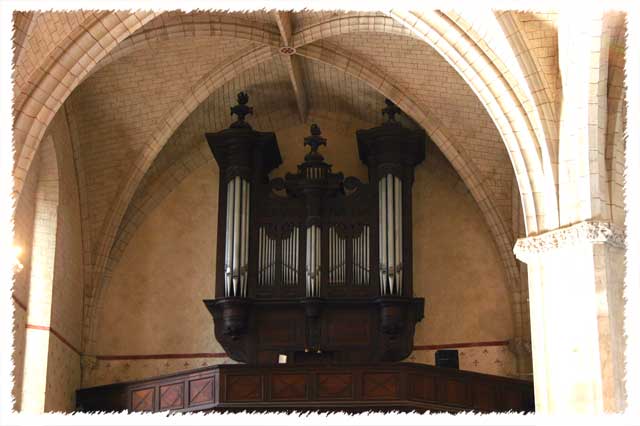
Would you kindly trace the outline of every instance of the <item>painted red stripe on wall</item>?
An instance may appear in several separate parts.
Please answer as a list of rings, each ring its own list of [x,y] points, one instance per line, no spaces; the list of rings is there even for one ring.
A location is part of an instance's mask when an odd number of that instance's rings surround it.
[[[81,355],[81,352],[76,348],[67,340],[59,333],[54,329],[48,326],[37,325],[31,324],[27,324],[26,327],[28,329],[33,329],[37,330],[48,331],[58,338],[60,341],[72,350],[78,355]]]
[[[138,355],[102,355],[96,356],[96,359],[101,360],[138,360],[161,359],[193,358],[226,358],[229,356],[225,353],[192,353],[190,354],[160,354]]]

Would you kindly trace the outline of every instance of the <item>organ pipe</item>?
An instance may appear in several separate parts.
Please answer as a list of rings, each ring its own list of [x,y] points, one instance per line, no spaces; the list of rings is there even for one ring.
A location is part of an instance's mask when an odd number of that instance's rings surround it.
[[[248,230],[250,184],[244,179],[237,175],[227,183],[227,207],[225,249],[225,297],[246,297],[248,268],[248,245],[249,239]]]
[[[380,287],[382,295],[402,295],[402,243],[402,182],[398,177],[388,174],[379,179],[379,221],[380,235],[379,239],[380,259]]]
[[[306,291],[307,297],[320,297],[320,283],[321,255],[321,236],[320,227],[317,225],[310,225],[307,229],[307,242],[306,246],[307,250],[306,263]]]
[[[298,281],[298,255],[299,227],[293,227],[292,232],[286,240],[282,240],[282,280],[285,285],[296,285]]]
[[[369,231],[370,229],[368,225],[364,225],[362,231],[358,237],[353,239],[352,250],[352,262],[353,280],[355,285],[368,285],[369,281]]]

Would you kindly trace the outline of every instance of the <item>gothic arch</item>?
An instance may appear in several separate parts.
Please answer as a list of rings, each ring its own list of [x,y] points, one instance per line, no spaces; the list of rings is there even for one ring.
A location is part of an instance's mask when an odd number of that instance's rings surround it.
[[[554,179],[554,152],[545,139],[540,125],[535,124],[534,108],[528,100],[522,87],[512,86],[517,81],[503,64],[499,67],[490,60],[474,40],[470,39],[465,32],[447,16],[438,12],[431,12],[422,14],[392,10],[390,14],[440,53],[464,79],[478,96],[496,125],[508,150],[518,183],[525,216],[525,224],[528,235],[534,234],[557,227],[558,219],[557,192]]]
[[[30,77],[28,95],[17,100],[16,105],[16,118],[14,122],[14,143],[16,147],[16,160],[13,172],[15,197],[20,197],[26,176],[42,138],[51,121],[66,99],[95,65],[128,36],[155,16],[156,12],[138,12],[123,18],[116,13],[105,13],[89,19],[81,25],[79,29],[63,39]]]

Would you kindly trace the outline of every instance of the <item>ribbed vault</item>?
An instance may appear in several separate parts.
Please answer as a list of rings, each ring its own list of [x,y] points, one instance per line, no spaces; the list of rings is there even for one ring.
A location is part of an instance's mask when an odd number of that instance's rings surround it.
[[[514,296],[514,312],[525,298],[512,250],[515,237],[513,184],[517,182],[527,235],[558,226],[558,83],[553,51],[543,50],[556,41],[555,16],[509,12],[474,16],[451,12],[269,12],[198,12],[123,13],[87,12],[73,16],[26,14],[17,23],[16,148],[16,194],[20,194],[29,167],[49,122],[64,103],[76,151],[82,201],[87,210],[83,224],[84,246],[92,265],[85,273],[85,350],[91,350],[94,311],[99,308],[101,291],[141,216],[139,206],[149,204],[161,181],[169,192],[172,186],[165,176],[188,173],[202,161],[202,132],[219,130],[228,124],[228,107],[239,90],[249,91],[256,114],[251,118],[256,128],[271,131],[320,116],[378,122],[382,98],[388,97],[404,109],[409,121],[426,129],[467,186],[483,214],[499,250]],[[610,100],[606,137],[614,139],[621,126],[621,118],[620,59],[616,56],[621,22],[609,20],[612,47],[607,50]],[[618,149],[608,148],[605,164],[610,175],[615,168]],[[42,38],[42,28],[56,28],[60,38]],[[526,324],[519,324],[516,338],[526,338]],[[607,193],[619,194],[610,178]],[[39,49],[24,49],[34,43]]]

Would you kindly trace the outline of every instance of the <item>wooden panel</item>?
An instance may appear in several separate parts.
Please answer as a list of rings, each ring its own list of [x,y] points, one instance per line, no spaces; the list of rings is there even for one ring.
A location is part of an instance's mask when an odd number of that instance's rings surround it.
[[[510,410],[515,411],[521,411],[526,409],[525,404],[523,400],[523,393],[520,389],[507,386],[502,389],[503,399],[503,407],[506,412]]]
[[[363,311],[337,311],[328,318],[327,335],[328,343],[332,345],[352,346],[359,345],[366,345],[370,343],[370,316],[369,312]]]
[[[184,383],[176,383],[167,385],[160,386],[159,390],[160,394],[160,399],[159,403],[160,407],[160,410],[175,409],[183,408],[184,404]]]
[[[214,393],[215,377],[210,377],[189,381],[189,405],[191,406],[214,402]]]
[[[279,351],[258,351],[257,354],[257,363],[260,364],[277,364],[278,362],[278,357],[280,353]]]
[[[468,391],[468,385],[464,382],[456,379],[440,378],[438,380],[439,390],[438,394],[439,400],[445,403],[450,404],[464,406],[469,404]]]
[[[408,392],[409,398],[425,401],[436,401],[436,388],[435,377],[427,376],[420,374],[408,374]]]
[[[129,409],[133,411],[192,410],[260,409],[268,411],[282,409],[325,409],[336,411],[344,407],[380,409],[384,411],[394,410],[401,406],[407,409],[444,411],[471,410],[502,412],[510,410],[530,412],[534,411],[533,390],[532,383],[519,380],[409,363],[331,365],[319,363],[302,367],[295,365],[221,365],[139,381],[81,389],[76,394],[77,408],[84,411]],[[179,403],[181,391],[183,402]]]
[[[363,376],[363,397],[366,399],[395,399],[399,398],[400,380],[400,375],[397,373],[365,373]]]
[[[354,399],[354,386],[353,375],[349,373],[343,374],[335,373],[328,373],[326,374],[317,374],[317,395],[318,399]]]
[[[257,334],[259,344],[264,345],[271,345],[290,346],[296,343],[296,328],[298,323],[303,319],[298,316],[285,313],[276,312],[274,313],[263,313],[259,315],[257,320],[258,328]]]
[[[275,374],[271,376],[271,400],[304,400],[308,398],[307,382],[307,378],[305,374]]]
[[[496,386],[485,383],[474,383],[472,386],[472,391],[473,407],[479,410],[485,411],[489,411],[493,409],[496,405],[497,399],[496,390]]]
[[[154,388],[145,388],[147,389],[134,390],[131,394],[131,411],[154,411]]]
[[[227,401],[231,402],[254,401],[259,401],[263,399],[262,378],[260,375],[229,375],[226,379],[226,389]]]

